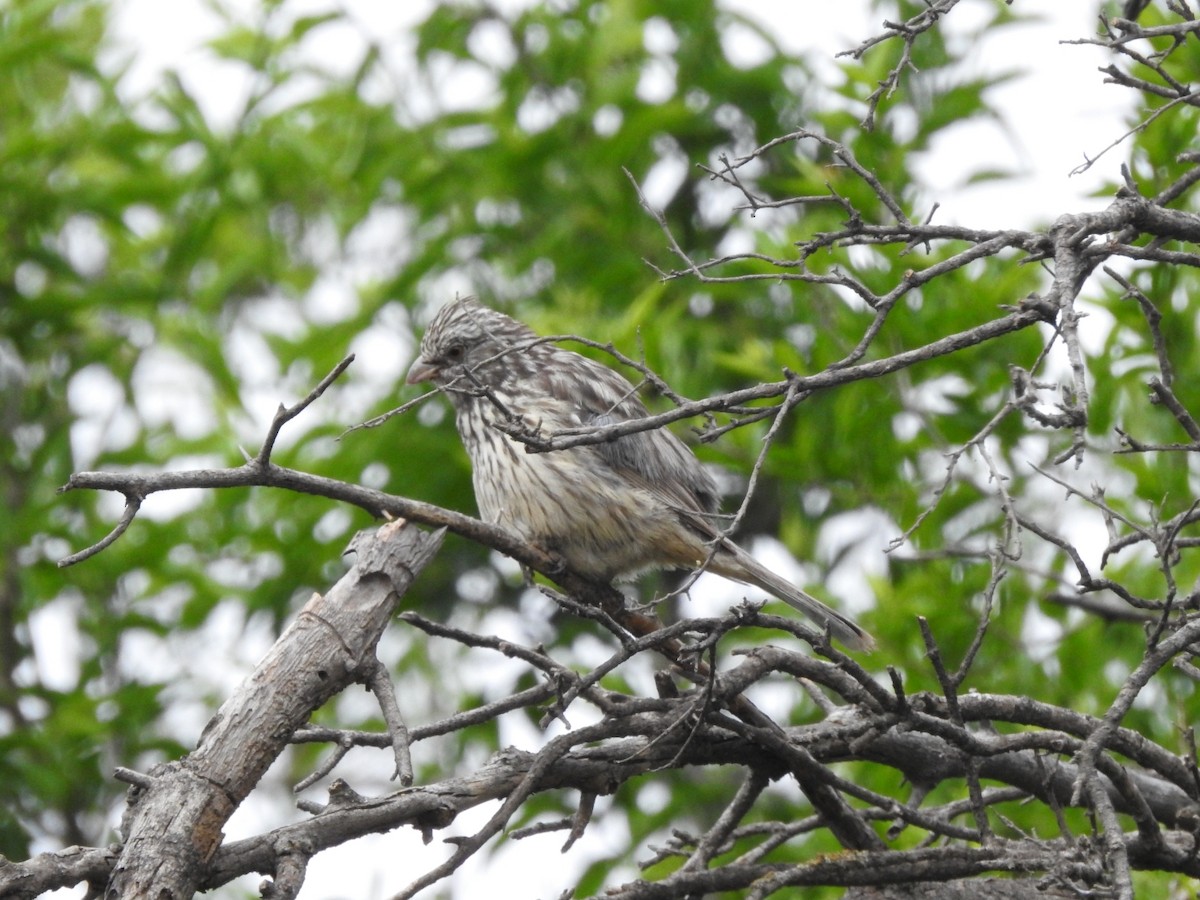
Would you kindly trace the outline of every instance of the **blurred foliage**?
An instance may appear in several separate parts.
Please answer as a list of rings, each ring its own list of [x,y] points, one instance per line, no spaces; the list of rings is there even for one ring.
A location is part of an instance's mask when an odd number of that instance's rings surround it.
[[[64,571],[55,561],[104,535],[120,510],[111,497],[54,494],[75,469],[235,465],[260,442],[275,404],[299,398],[348,351],[359,354],[347,377],[284,432],[277,461],[472,512],[468,468],[448,415],[438,407],[336,440],[344,427],[394,406],[419,325],[455,291],[476,293],[547,333],[578,333],[641,355],[681,393],[692,398],[829,365],[857,344],[870,313],[831,287],[784,282],[662,283],[645,264],[679,267],[629,179],[641,184],[689,256],[700,261],[746,245],[779,256],[805,235],[840,227],[845,213],[833,203],[751,216],[694,168],[741,154],[802,124],[844,141],[918,220],[934,200],[914,178],[912,161],[963,120],[994,116],[985,84],[959,66],[973,39],[1013,20],[1002,3],[964,39],[933,29],[916,42],[911,72],[869,133],[858,129],[866,98],[898,59],[899,47],[884,43],[827,86],[758,25],[706,0],[548,2],[511,15],[476,4],[438,4],[416,29],[412,59],[372,43],[335,67],[312,50],[344,15],[298,15],[283,1],[228,19],[207,52],[243,79],[241,105],[215,116],[203,85],[169,71],[145,94],[129,94],[102,0],[13,0],[0,9],[0,223],[0,650],[0,854],[18,859],[41,847],[106,843],[120,797],[111,766],[141,768],[183,754],[236,675],[248,668],[304,596],[337,578],[344,541],[368,519],[314,498],[256,491],[152,499],[127,535],[99,556]],[[779,434],[745,530],[777,536],[819,582],[862,564],[855,546],[883,547],[934,502],[950,452],[972,439],[1010,396],[1009,366],[1034,367],[1045,336],[1031,330],[897,375],[808,398]],[[931,514],[874,581],[877,605],[863,617],[911,689],[936,688],[913,622],[927,615],[949,660],[959,658],[974,634],[1003,513],[987,469],[968,453]],[[1075,579],[1061,553],[1026,536],[968,687],[1020,694],[1096,713],[1143,650],[1137,626],[1097,621],[1039,600]],[[1091,428],[1097,477],[1114,479],[1109,498],[1136,519],[1185,509],[1198,486],[1182,454],[1108,456],[1117,426],[1148,442],[1180,440],[1170,415],[1146,404],[1144,382],[1157,366],[1142,311],[1116,289],[1092,299],[1107,329],[1098,331]],[[407,602],[463,627],[552,644],[567,658],[596,655],[594,626],[552,613],[505,562],[452,537]],[[1044,274],[1007,256],[981,260],[910,295],[871,351],[880,356],[974,326],[1043,285]],[[391,662],[416,686],[406,716],[418,722],[528,686],[530,675],[406,633],[390,637]],[[663,775],[671,798],[653,813],[640,809],[633,785],[619,797],[636,844],[593,862],[580,888],[595,891],[671,826],[715,817],[730,787],[706,775]],[[1035,473],[1070,441],[1011,416],[987,444],[1028,516],[1061,516],[1062,502]],[[822,194],[831,185],[867,216],[887,220],[876,194],[811,148],[789,145],[762,158],[754,180],[771,197]],[[1144,265],[1131,277],[1161,311],[1176,371],[1198,369],[1195,271]],[[1179,175],[1178,148],[1195,140],[1197,110],[1184,106],[1139,133],[1132,152],[1134,174],[1149,195]],[[944,245],[902,256],[898,248],[832,249],[809,261],[812,272],[845,269],[879,291],[960,248]],[[494,726],[451,735],[416,759],[425,781],[512,740]],[[765,428],[750,425],[699,451],[738,479],[749,474]],[[1184,686],[1135,722],[1168,747],[1194,699]],[[1154,561],[1129,552],[1119,574],[1146,597],[1163,592]],[[319,715],[348,727],[377,724],[369,707],[345,701]],[[525,815],[569,812],[570,798],[538,797]],[[1037,831],[1047,810],[1005,810],[1015,823]],[[1181,83],[1197,79],[1195,54],[1172,57]],[[293,773],[303,774],[318,754],[310,747],[293,754]],[[1102,643],[1110,669],[1076,665]],[[790,796],[762,815],[788,816]],[[1186,380],[1177,387],[1185,402],[1200,399]]]

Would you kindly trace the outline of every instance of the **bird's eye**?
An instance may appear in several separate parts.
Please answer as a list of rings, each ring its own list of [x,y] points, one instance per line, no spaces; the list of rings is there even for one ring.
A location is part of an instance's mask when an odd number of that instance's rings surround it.
[[[463,345],[457,343],[448,347],[445,352],[445,358],[449,361],[454,363],[461,362],[465,354],[465,349]]]

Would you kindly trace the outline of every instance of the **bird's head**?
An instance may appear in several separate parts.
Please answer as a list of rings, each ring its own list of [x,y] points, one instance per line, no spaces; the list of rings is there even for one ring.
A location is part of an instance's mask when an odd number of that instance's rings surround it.
[[[477,385],[495,386],[511,375],[521,375],[524,351],[517,349],[537,337],[532,330],[508,316],[484,306],[473,298],[457,299],[441,308],[429,326],[420,344],[419,355],[407,373],[406,382],[412,384],[431,382],[439,387],[466,391]]]

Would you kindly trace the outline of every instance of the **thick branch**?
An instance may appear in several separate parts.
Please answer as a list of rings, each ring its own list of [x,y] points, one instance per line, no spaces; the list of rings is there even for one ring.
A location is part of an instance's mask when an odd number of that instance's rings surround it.
[[[387,526],[378,534],[359,538],[353,546],[358,558],[350,571],[324,596],[314,595],[251,675],[208,723],[196,749],[184,759],[154,769],[150,786],[131,790],[126,841],[109,883],[108,894],[127,900],[189,900],[207,878],[207,867],[219,847],[224,824],[312,712],[355,680],[374,662],[374,648],[404,591],[441,545],[441,536],[402,526]]]

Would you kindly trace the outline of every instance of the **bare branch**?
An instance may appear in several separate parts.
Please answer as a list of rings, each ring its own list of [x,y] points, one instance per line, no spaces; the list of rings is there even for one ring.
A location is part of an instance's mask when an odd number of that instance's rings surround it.
[[[363,675],[366,684],[376,698],[388,727],[396,764],[393,777],[405,786],[411,785],[413,780],[412,762],[409,747],[410,737],[397,701],[391,679],[387,669],[375,656],[367,661]]]
[[[143,497],[135,493],[125,493],[126,503],[121,517],[116,525],[103,539],[79,552],[70,555],[59,560],[57,564],[60,568],[68,567],[84,561],[104,550],[125,533],[139,511]]]
[[[280,404],[256,460],[259,465],[265,467],[270,463],[270,457],[279,433],[283,426],[297,416],[323,395],[328,388],[353,362],[355,358],[353,354],[349,354],[340,361],[313,389],[307,396],[289,408]]]

